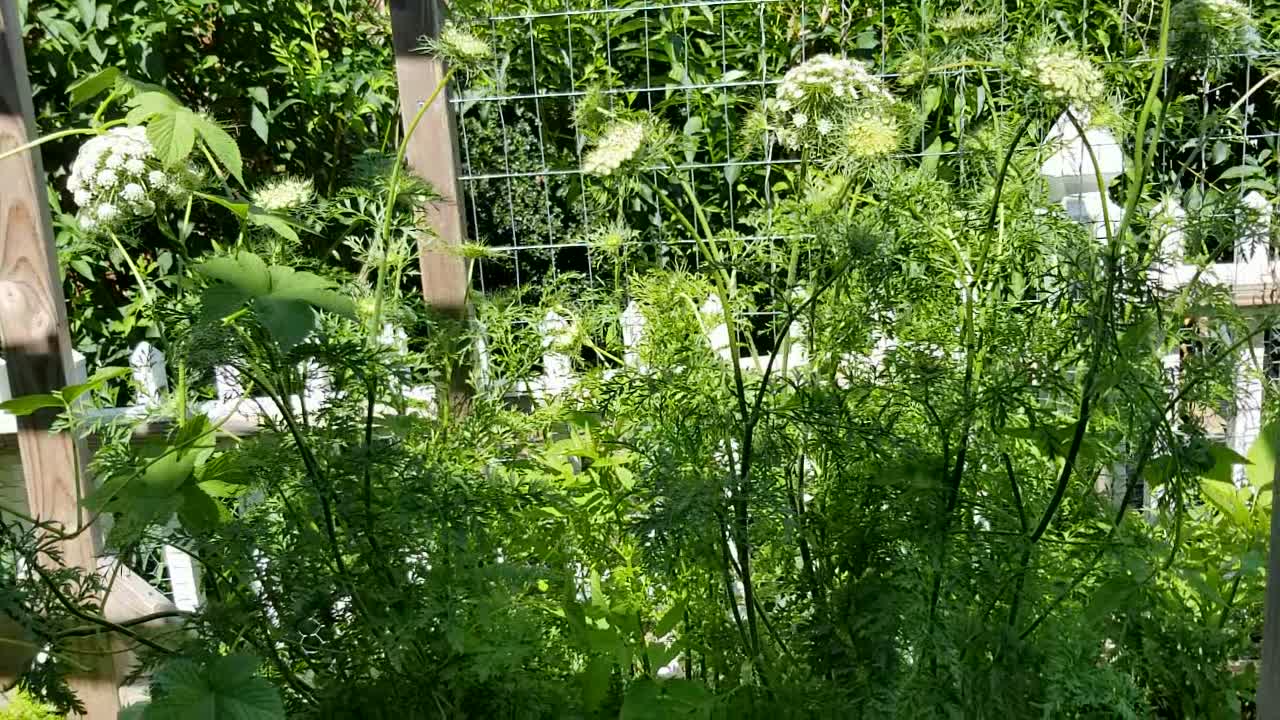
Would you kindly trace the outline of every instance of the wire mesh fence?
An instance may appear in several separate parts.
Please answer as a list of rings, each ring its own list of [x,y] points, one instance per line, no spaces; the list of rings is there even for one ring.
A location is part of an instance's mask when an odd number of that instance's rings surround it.
[[[942,33],[944,50],[961,56],[973,39],[954,29],[977,18],[990,24],[983,41],[1007,45],[1012,53],[1031,36],[1073,43],[1106,66],[1109,79],[1138,91],[1159,29],[1160,2],[1133,0],[1116,5],[1082,2],[1043,2],[1034,10],[1006,4],[994,7],[955,3],[828,0],[702,0],[695,2],[613,2],[609,0],[515,1],[473,0],[454,4],[453,16],[489,36],[499,51],[487,77],[455,93],[452,102],[458,113],[466,212],[471,237],[493,253],[478,263],[473,282],[482,293],[512,287],[526,292],[549,274],[580,273],[589,283],[630,251],[660,262],[676,258],[693,242],[657,204],[627,208],[625,236],[608,236],[615,215],[593,197],[599,181],[581,170],[586,139],[574,124],[574,106],[596,92],[611,106],[649,111],[674,128],[684,146],[683,163],[647,169],[656,188],[659,174],[679,174],[714,203],[711,220],[717,230],[751,243],[786,240],[769,222],[775,187],[802,160],[774,144],[760,153],[760,138],[748,136],[744,123],[749,113],[772,95],[787,69],[822,52],[861,60],[887,83],[901,84],[904,62]],[[1279,119],[1270,92],[1249,94],[1276,56],[1260,50],[1241,55],[1222,54],[1202,59],[1222,72],[1194,72],[1177,91],[1202,97],[1199,118],[1171,118],[1157,158],[1158,182],[1198,203],[1213,194],[1274,193]],[[932,69],[919,101],[922,118],[917,135],[900,149],[905,157],[944,165],[961,178],[970,171],[966,156],[967,119],[977,117],[990,96],[1014,90],[1008,67],[955,64]],[[1232,242],[1199,240],[1201,253],[1221,252],[1229,260]],[[1219,201],[1202,219],[1206,222],[1228,205]],[[938,97],[954,98],[955,108],[936,107]],[[1039,17],[1039,28],[1026,27],[1027,17]]]

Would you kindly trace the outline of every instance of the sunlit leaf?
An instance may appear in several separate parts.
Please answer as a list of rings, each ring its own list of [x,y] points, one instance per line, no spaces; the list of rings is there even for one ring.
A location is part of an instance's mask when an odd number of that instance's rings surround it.
[[[59,395],[52,394],[32,394],[0,402],[0,410],[16,416],[22,416],[29,415],[41,409],[52,407],[63,407],[63,402]]]

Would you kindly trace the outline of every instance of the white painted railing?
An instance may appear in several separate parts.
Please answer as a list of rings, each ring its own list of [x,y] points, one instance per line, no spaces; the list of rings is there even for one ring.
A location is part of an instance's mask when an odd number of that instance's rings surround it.
[[[516,379],[513,385],[516,393],[544,401],[568,391],[576,384],[574,327],[571,320],[554,311],[548,311],[538,326],[542,341],[542,373],[536,377]],[[129,358],[134,396],[130,405],[90,411],[90,418],[96,421],[139,419],[163,415],[169,396],[169,370],[163,351],[146,341],[135,346]],[[280,419],[279,410],[269,398],[249,396],[235,367],[221,366],[214,369],[215,399],[196,405],[192,411],[207,414],[213,422],[228,421],[222,426],[243,432],[255,428],[265,419]],[[186,552],[168,545],[162,549],[162,561],[170,577],[172,600],[180,610],[194,610],[201,604],[197,566]],[[642,369],[641,352],[648,321],[637,302],[631,301],[619,316],[625,364]],[[305,393],[286,399],[297,412],[303,406],[318,407],[329,399],[331,391],[327,374],[317,366],[303,367]],[[708,300],[702,308],[704,320],[720,321],[708,330],[708,342],[727,363],[732,358],[718,298]],[[786,366],[792,370],[806,364],[808,360],[798,329],[794,326]],[[421,402],[430,410],[436,393],[434,387],[398,387],[397,394]],[[380,340],[400,353],[407,353],[407,338],[404,331],[387,326]],[[478,348],[477,371],[482,382],[492,382],[490,361],[482,336]],[[0,410],[0,436],[17,434],[17,418]],[[5,361],[0,358],[0,401],[11,399]],[[72,384],[86,381],[85,357],[76,352],[76,367],[71,379]],[[762,367],[767,358],[738,358],[743,369]]]

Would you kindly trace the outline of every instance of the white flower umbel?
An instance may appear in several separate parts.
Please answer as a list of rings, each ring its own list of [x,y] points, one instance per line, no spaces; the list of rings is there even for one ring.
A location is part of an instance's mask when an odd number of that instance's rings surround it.
[[[159,191],[172,197],[176,182],[170,175],[161,169],[142,126],[114,128],[85,142],[81,147],[72,165],[67,185],[80,209],[79,219],[82,229],[88,232],[105,232],[131,220],[153,214],[156,208],[155,196]]]
[[[1097,105],[1104,99],[1106,90],[1104,73],[1090,60],[1074,49],[1065,47],[1044,48],[1026,57],[1021,73],[1036,84],[1046,98],[1056,103],[1088,109]]]
[[[253,192],[251,198],[254,204],[270,212],[276,212],[296,210],[311,203],[315,196],[314,186],[310,179],[289,177],[276,179],[257,189]]]
[[[582,169],[587,175],[608,176],[617,170],[625,163],[638,155],[644,145],[649,133],[645,123],[638,120],[623,120],[614,123],[607,127],[594,148],[585,154],[582,161]]]
[[[783,145],[793,150],[807,148],[817,157],[835,149],[830,144],[835,130],[844,126],[851,117],[864,113],[872,108],[883,108],[893,104],[894,98],[875,75],[861,62],[822,53],[787,71],[778,87],[773,108],[781,116],[777,118],[778,136]]]

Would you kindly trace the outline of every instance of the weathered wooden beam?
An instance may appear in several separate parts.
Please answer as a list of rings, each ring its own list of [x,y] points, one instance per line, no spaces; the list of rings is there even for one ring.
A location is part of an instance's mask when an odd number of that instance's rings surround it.
[[[428,206],[425,220],[434,237],[426,234],[418,241],[423,298],[433,307],[460,318],[465,317],[468,280],[464,258],[449,249],[461,245],[467,232],[462,208],[458,141],[454,116],[446,90],[432,103],[409,141],[407,155],[409,168],[434,188],[442,197]],[[424,36],[434,36],[442,26],[444,5],[437,0],[392,0],[390,4],[393,44],[395,53],[402,121],[406,129],[414,116],[443,80],[445,69],[440,61],[417,51]]]
[[[66,386],[74,364],[45,188],[45,178],[39,153],[27,152],[0,161],[0,346],[7,365],[10,386],[15,396],[46,392]],[[84,470],[85,450],[70,434],[49,432],[57,412],[43,411],[19,419],[18,441],[31,515],[61,524],[68,531],[80,527],[82,520],[80,500],[88,489]],[[24,144],[34,137],[33,109],[15,0],[0,0],[0,153]],[[116,670],[109,657],[84,655],[88,671],[70,679],[90,718],[115,718],[119,708]],[[100,544],[93,528],[61,544],[65,564],[97,573]],[[94,650],[107,650],[105,643],[90,641]]]
[[[1270,517],[1269,553],[1264,601],[1264,625],[1261,646],[1261,659],[1257,690],[1257,718],[1268,720],[1280,719],[1280,550],[1280,503],[1273,500]],[[1280,463],[1276,463],[1273,473],[1273,484],[1280,481]]]

